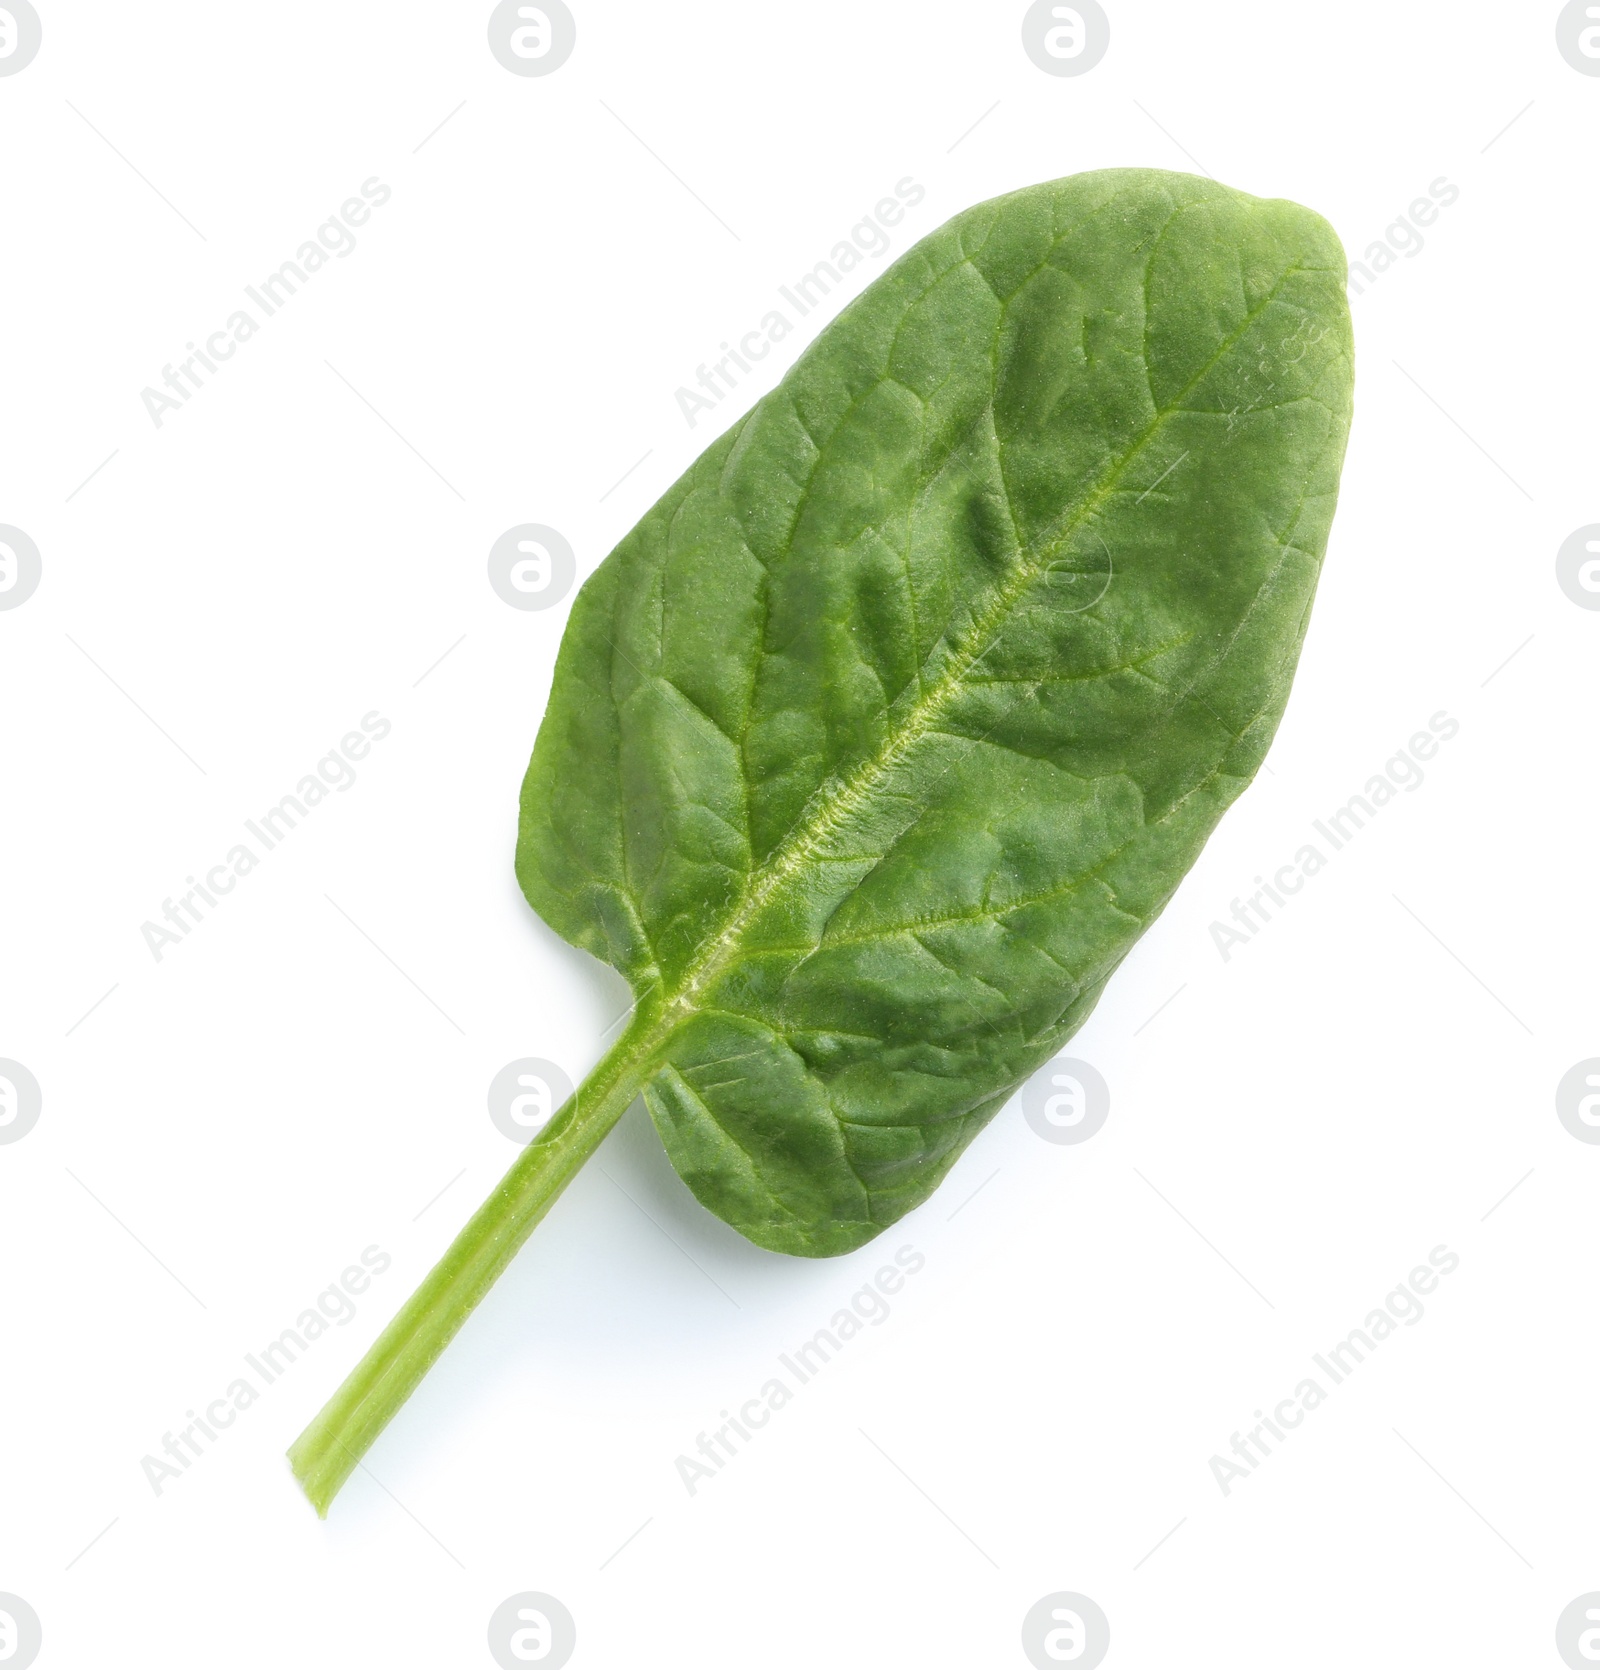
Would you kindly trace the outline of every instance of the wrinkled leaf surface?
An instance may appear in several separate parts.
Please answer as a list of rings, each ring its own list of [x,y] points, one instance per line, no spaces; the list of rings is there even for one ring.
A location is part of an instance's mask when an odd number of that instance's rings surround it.
[[[703,454],[594,573],[575,602],[523,793],[517,869],[526,897],[559,934],[618,967],[664,1027],[644,1095],[674,1164],[702,1203],[762,1246],[825,1255],[855,1248],[925,1199],[1018,1083],[1071,1036],[1262,760],[1286,701],[1332,516],[1350,412],[1351,350],[1342,248],[1320,217],[1187,176],[1139,170],[1077,175],[973,207],[919,243],[828,327],[781,384]]]

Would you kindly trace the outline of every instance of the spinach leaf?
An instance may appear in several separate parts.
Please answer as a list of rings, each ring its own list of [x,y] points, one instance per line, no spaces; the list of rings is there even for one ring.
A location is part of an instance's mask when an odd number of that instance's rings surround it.
[[[1187,176],[1133,169],[1073,176],[975,206],[927,237],[840,315],[771,394],[702,455],[590,578],[575,603],[522,795],[516,871],[530,903],[560,934],[621,970],[637,997],[625,1034],[519,1162],[291,1456],[320,1509],[579,1166],[640,1091],[676,1168],[704,1205],[762,1246],[806,1256],[849,1252],[924,1200],[1018,1083],[1069,1039],[1262,760],[1286,702],[1332,517],[1351,408],[1351,344],[1341,245],[1314,213]]]

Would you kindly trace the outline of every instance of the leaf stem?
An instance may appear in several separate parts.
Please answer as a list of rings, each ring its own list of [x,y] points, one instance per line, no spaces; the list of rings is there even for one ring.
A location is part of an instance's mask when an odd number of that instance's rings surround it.
[[[331,1399],[294,1442],[288,1453],[294,1474],[321,1518],[355,1468],[562,1192],[635,1099],[662,1040],[658,1015],[641,1012],[573,1095],[520,1154],[501,1181]]]

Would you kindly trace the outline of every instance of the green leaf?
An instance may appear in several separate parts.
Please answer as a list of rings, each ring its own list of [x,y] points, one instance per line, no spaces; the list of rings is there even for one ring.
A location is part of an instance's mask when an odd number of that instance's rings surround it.
[[[1068,1039],[1262,760],[1287,699],[1332,514],[1349,419],[1351,350],[1341,246],[1317,215],[1183,175],[1114,170],[1040,185],[970,209],[920,243],[831,324],[780,385],[701,457],[594,573],[575,602],[522,797],[516,870],[529,900],[558,932],[623,971],[637,998],[623,1035],[533,1141],[289,1454],[319,1513],[640,1090],[677,1169],[705,1205],[760,1245],[807,1256],[849,1252],[925,1199],[1016,1085]]]
[[[517,872],[528,899],[553,928],[626,974],[655,1030],[639,1079],[672,1161],[703,1204],[762,1246],[813,1256],[852,1250],[925,1199],[1021,1079],[1062,1047],[1262,760],[1287,698],[1332,514],[1349,418],[1351,350],[1342,248],[1319,216],[1190,177],[1140,170],[1078,175],[976,206],[924,240],[833,322],[782,383],[700,458],[595,572],[576,601],[522,796]]]

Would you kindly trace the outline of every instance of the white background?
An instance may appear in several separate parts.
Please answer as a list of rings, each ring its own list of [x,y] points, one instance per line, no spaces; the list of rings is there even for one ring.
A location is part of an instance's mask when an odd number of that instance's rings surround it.
[[[0,1050],[38,1075],[44,1116],[0,1161],[0,1582],[44,1620],[43,1666],[488,1666],[487,1617],[516,1590],[556,1594],[578,1620],[577,1667],[1023,1666],[1021,1618],[1047,1592],[1080,1590],[1106,1610],[1113,1666],[1556,1665],[1556,1615],[1600,1580],[1594,1383],[1600,1157],[1556,1120],[1557,1080],[1598,1054],[1593,720],[1600,621],[1557,588],[1556,547],[1599,513],[1593,178],[1600,86],[1557,54],[1554,5],[1116,0],[1107,57],[1082,78],[1048,77],[1020,49],[1020,3],[578,4],[578,49],[548,78],[512,76],[486,49],[487,6],[39,3],[44,50],[0,89],[0,516],[39,543],[43,584],[0,622]],[[1111,164],[1190,169],[1322,211],[1357,257],[1441,175],[1461,192],[1425,240],[1356,298],[1357,417],[1324,579],[1293,700],[1268,764],[1072,1045],[1112,1086],[1111,1119],[1083,1146],[1048,1145],[1008,1106],[929,1203],[878,1244],[839,1262],[790,1261],[752,1248],[693,1203],[636,1107],[543,1226],[320,1524],[280,1457],[511,1159],[484,1088],[517,1055],[586,1070],[626,1000],[620,983],[533,918],[511,877],[516,797],[567,610],[515,612],[486,583],[489,544],[518,521],[560,528],[585,575],[712,437],[782,373],[822,313],[693,433],[673,395],[908,174],[927,188],[891,253],[980,198]],[[673,1464],[905,1243],[927,1258],[896,1304],[693,1498]],[[1224,964],[1207,929],[1440,710],[1461,732],[1272,924]],[[139,395],[375,174],[393,199],[185,408],[155,428]],[[139,930],[373,709],[394,732],[191,936],[156,963]],[[1224,1497],[1208,1465],[1441,1243],[1461,1267],[1272,1457]],[[155,1495],[140,1465],[373,1243],[394,1267],[182,1477]]]

